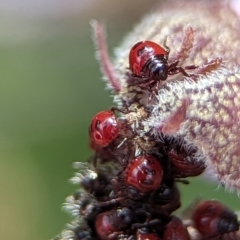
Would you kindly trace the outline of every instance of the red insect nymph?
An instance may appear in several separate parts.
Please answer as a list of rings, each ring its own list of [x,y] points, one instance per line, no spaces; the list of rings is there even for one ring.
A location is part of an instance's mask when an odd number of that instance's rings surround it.
[[[131,161],[128,166],[126,170],[125,181],[127,184],[139,190],[143,193],[146,193],[157,189],[160,185],[162,181],[163,171],[162,167],[157,159],[152,156],[147,155],[143,155],[136,158]]]
[[[116,209],[105,212],[98,214],[95,220],[95,228],[99,238],[103,240],[111,240],[116,239],[120,235],[122,230],[126,229],[131,223],[133,218],[133,214],[131,210],[127,208],[124,208],[120,209]]]
[[[89,130],[89,134],[91,139],[91,144],[94,148],[98,147],[102,148],[108,146],[119,134],[120,127],[119,127],[117,119],[112,110],[108,110],[97,113],[92,120]]]
[[[150,232],[148,228],[140,228],[142,229],[138,229],[136,235],[136,240],[160,240],[160,239],[157,235],[157,234],[151,232],[151,230]]]
[[[165,240],[171,240],[175,239],[180,240],[190,240],[190,237],[187,229],[184,225],[180,219],[174,216],[172,216],[171,219],[171,221],[165,226],[163,238]]]
[[[236,214],[233,212],[220,202],[212,200],[208,200],[210,201],[204,201],[197,205],[192,215],[192,219],[194,223],[195,228],[205,237],[210,236],[214,236],[239,230],[239,225]]]
[[[129,56],[129,65],[131,70],[133,74],[139,77],[145,77],[150,78],[154,80],[166,80],[168,76],[168,60],[169,50],[166,46],[166,49],[165,49],[159,45],[151,41],[142,41],[135,44],[130,51]]]

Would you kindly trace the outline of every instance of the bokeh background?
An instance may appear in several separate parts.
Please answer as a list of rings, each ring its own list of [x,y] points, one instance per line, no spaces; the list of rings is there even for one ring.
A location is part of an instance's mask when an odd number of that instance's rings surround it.
[[[68,179],[73,176],[72,161],[85,161],[91,154],[88,145],[88,126],[93,115],[97,112],[111,107],[112,103],[110,95],[101,79],[99,68],[94,56],[94,49],[91,38],[90,19],[97,19],[103,21],[107,26],[109,48],[111,53],[124,37],[141,18],[145,14],[154,8],[155,4],[161,2],[156,0],[141,1],[135,0],[130,1],[126,0],[119,1],[103,0],[40,0],[0,0],[0,188],[1,192],[0,203],[0,239],[37,240],[50,239],[59,233],[70,220],[69,216],[61,211],[61,207],[66,197],[75,191],[75,187],[69,184]],[[226,193],[218,185],[202,179],[192,181],[191,186],[181,186],[183,207],[189,206],[196,198],[217,198],[228,204],[232,209],[240,209],[239,198],[234,194]]]

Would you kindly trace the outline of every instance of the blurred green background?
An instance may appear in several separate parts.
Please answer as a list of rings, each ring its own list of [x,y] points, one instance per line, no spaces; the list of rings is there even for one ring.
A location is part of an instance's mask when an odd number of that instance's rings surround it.
[[[101,75],[98,64],[95,59],[89,22],[92,18],[104,21],[107,26],[109,47],[112,51],[121,41],[126,33],[132,29],[133,25],[159,1],[139,1],[135,0],[130,3],[126,0],[113,3],[109,0],[92,1],[86,8],[85,1],[81,1],[64,12],[64,6],[60,5],[62,1],[57,2],[52,15],[50,10],[36,13],[27,5],[18,9],[18,5],[13,8],[5,8],[0,4],[0,25],[1,29],[0,38],[0,107],[1,114],[0,121],[0,187],[1,191],[0,206],[1,217],[0,232],[0,239],[37,240],[50,239],[61,231],[71,217],[61,211],[61,207],[66,197],[75,191],[75,187],[68,184],[68,179],[73,176],[72,161],[85,161],[91,154],[88,145],[88,126],[93,115],[97,112],[112,106],[110,95],[101,79]],[[184,206],[189,205],[196,197],[207,198],[216,198],[220,199],[234,209],[240,209],[239,198],[234,194],[225,193],[222,189],[217,189],[217,185],[201,180],[196,180],[189,186],[181,186]],[[68,4],[77,2],[73,0]]]

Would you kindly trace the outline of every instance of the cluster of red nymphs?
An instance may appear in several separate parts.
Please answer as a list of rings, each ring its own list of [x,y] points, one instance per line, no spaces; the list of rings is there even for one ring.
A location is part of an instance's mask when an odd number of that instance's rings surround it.
[[[169,49],[164,42],[164,48],[151,41],[144,41],[136,43],[129,51],[129,68],[126,72],[127,85],[122,87],[114,72],[106,51],[102,26],[94,21],[93,26],[103,71],[114,91],[125,96],[117,107],[97,113],[92,120],[89,129],[90,144],[95,153],[89,163],[74,163],[78,171],[72,181],[80,186],[80,190],[68,198],[65,206],[77,219],[64,231],[58,239],[69,240],[166,240],[211,239],[227,236],[229,240],[231,235],[239,229],[239,224],[236,215],[220,202],[211,200],[202,202],[195,207],[188,221],[183,221],[173,214],[181,205],[180,193],[177,184],[189,184],[185,178],[200,175],[206,169],[204,157],[200,155],[196,146],[182,137],[174,134],[166,134],[176,127],[171,119],[180,117],[187,102],[183,103],[179,111],[170,118],[171,123],[160,129],[157,138],[143,123],[150,115],[158,90],[170,76],[178,74],[189,77],[197,81],[199,74],[204,74],[218,68],[222,60],[218,58],[200,67],[194,66],[180,67],[179,61],[183,62],[185,54],[191,47],[183,41],[182,55],[180,49],[179,58],[169,64],[168,61]],[[193,31],[190,27],[186,32],[185,38],[189,38]]]

